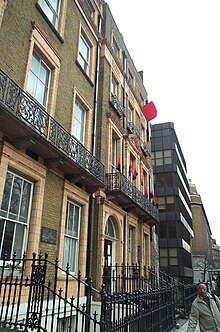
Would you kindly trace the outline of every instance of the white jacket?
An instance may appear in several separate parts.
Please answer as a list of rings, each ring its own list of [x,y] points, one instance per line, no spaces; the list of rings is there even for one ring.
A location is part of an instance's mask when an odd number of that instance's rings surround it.
[[[220,332],[220,301],[215,295],[215,300],[212,295],[208,293],[207,296],[209,297],[210,301],[210,309],[208,304],[201,298],[200,298],[198,294],[197,298],[193,301],[190,315],[188,323],[188,327],[187,332],[192,332],[194,331],[196,327],[198,322],[199,322],[200,331],[203,332]]]

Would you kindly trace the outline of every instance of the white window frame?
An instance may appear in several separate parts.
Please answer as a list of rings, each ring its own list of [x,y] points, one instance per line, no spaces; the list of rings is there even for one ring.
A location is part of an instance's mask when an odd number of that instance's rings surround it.
[[[81,216],[81,206],[78,205],[69,200],[67,200],[66,210],[66,214],[64,230],[64,238],[63,265],[63,269],[66,269],[67,265],[67,263],[69,264],[70,272],[74,274],[78,273],[77,268],[78,270],[79,252],[79,244]],[[72,230],[74,233],[74,229],[75,221],[77,224],[77,230],[76,234],[68,234],[67,227],[67,222],[69,221],[70,213],[70,207],[73,207],[73,213],[71,223],[72,221]],[[75,220],[76,216],[76,207],[78,210],[78,220]],[[75,248],[73,244],[73,243],[75,243]],[[70,262],[69,259],[73,259]],[[67,244],[67,239],[69,240],[68,242]]]
[[[10,190],[8,203],[7,206],[7,211],[2,209],[3,200],[1,204],[0,214],[0,218],[5,219],[0,221],[4,223],[2,230],[2,235],[0,243],[0,256],[2,259],[3,251],[2,253],[3,247],[3,241],[6,229],[6,225],[9,225],[9,223],[14,223],[13,234],[10,256],[6,258],[12,258],[13,254],[15,250],[16,242],[16,232],[18,227],[23,227],[23,238],[22,243],[20,247],[20,254],[17,253],[17,258],[21,258],[23,254],[26,249],[30,219],[32,204],[33,195],[34,183],[19,175],[9,170],[8,170],[6,175],[5,186],[6,186],[7,176],[9,175],[13,178],[9,190]],[[11,212],[12,204],[12,198],[16,193],[16,185],[15,180],[16,178],[22,181],[21,187],[21,191],[17,193],[17,199],[19,199],[19,205],[17,209],[17,215]],[[30,185],[29,193],[27,198],[28,202],[28,206],[26,209],[26,213],[25,220],[23,215],[23,220],[21,220],[22,204],[22,199],[24,192],[24,186],[25,182]],[[6,187],[4,187],[5,192]],[[3,196],[4,199],[4,192]]]
[[[133,263],[133,259],[134,259],[133,255],[134,245],[134,227],[129,226],[128,235],[128,263],[130,267]]]
[[[49,67],[43,60],[35,50],[34,50],[32,54],[30,68],[28,76],[27,87],[27,92],[39,103],[46,109],[47,107],[50,89],[51,71],[51,70]],[[43,83],[40,77],[40,71],[43,66],[45,67],[48,72],[48,78],[47,85]],[[44,95],[43,102],[37,98],[36,93],[37,95],[37,89],[40,83],[41,84],[44,86]],[[37,61],[39,58],[38,65],[38,71],[36,72],[35,73],[32,67],[32,66],[33,57],[38,58]],[[32,89],[30,89],[30,77],[31,73],[34,77],[34,83],[35,87],[34,88],[34,92],[32,93],[33,86],[31,84]]]
[[[81,32],[79,42],[79,46],[78,61],[80,65],[87,75],[89,76],[90,65],[91,51],[91,47],[87,41],[84,35]],[[82,47],[85,47],[87,50],[87,54],[84,54],[83,50],[82,52]]]
[[[51,23],[56,29],[58,28],[58,24],[60,11],[60,6],[61,0],[57,0],[57,6],[56,10],[52,5],[50,0],[41,0],[40,2],[40,6],[47,17],[48,19]],[[52,18],[48,16],[48,13],[44,6],[46,6],[51,14],[52,14]]]
[[[115,38],[114,37],[113,35],[112,42],[112,49],[114,54],[118,59],[120,56],[120,47],[119,47],[117,42]]]
[[[85,132],[86,114],[86,110],[80,101],[76,98],[75,101],[73,118],[72,133],[73,136],[79,141],[83,144],[84,144],[85,138]],[[81,123],[80,121],[76,116],[77,112],[81,112],[80,113],[83,118],[83,120]],[[80,131],[78,130],[79,128],[80,126]]]
[[[112,172],[113,174],[116,170],[117,156],[117,140],[113,134],[112,139],[112,143],[111,164]]]
[[[117,98],[118,96],[118,83],[114,76],[112,76],[111,85],[111,91],[112,95],[116,96]]]

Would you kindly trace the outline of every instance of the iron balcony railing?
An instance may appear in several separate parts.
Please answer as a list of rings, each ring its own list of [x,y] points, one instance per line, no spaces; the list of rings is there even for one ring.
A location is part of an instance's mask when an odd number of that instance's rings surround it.
[[[125,109],[122,104],[122,103],[115,94],[112,93],[111,96],[111,102],[118,111],[123,115],[125,115],[126,114]]]
[[[141,141],[141,147],[144,152],[146,156],[151,157],[151,150],[149,146],[146,142]]]
[[[5,110],[11,113],[18,119],[24,123],[42,138],[48,142],[81,168],[86,171],[100,182],[104,187],[105,178],[104,169],[104,165],[99,161],[75,138],[71,135],[55,120],[28,94],[24,91],[11,79],[3,72],[0,69],[0,105]]]
[[[129,122],[128,127],[131,132],[133,132],[134,131],[138,137],[139,139],[140,137],[140,132],[133,122]]]
[[[151,216],[157,221],[159,221],[159,213],[157,207],[149,201],[147,197],[138,190],[122,173],[118,172],[114,173],[110,173],[106,174],[106,187],[107,191],[121,191],[137,205]]]

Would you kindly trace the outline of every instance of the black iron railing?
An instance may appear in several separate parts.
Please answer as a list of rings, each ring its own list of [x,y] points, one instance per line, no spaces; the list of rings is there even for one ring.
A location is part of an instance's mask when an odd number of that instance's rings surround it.
[[[162,274],[154,269],[144,269],[148,276],[147,289],[143,283],[130,291],[106,292],[105,285],[100,286],[100,292],[93,288],[91,278],[84,280],[80,273],[76,276],[72,275],[68,265],[66,269],[59,268],[57,259],[54,263],[48,260],[48,255],[34,255],[29,259],[24,255],[21,259],[17,259],[15,254],[11,260],[4,258],[0,269],[0,328],[7,329],[14,329],[18,331],[57,332],[75,331],[88,332],[92,331],[109,332],[129,331],[142,332],[147,331],[162,332],[169,331],[175,324],[174,285]],[[141,273],[142,269],[138,266],[126,267],[126,269],[140,269],[134,273]]]
[[[139,139],[140,137],[140,132],[133,122],[129,122],[128,127],[131,132],[135,132]]]
[[[185,316],[188,316],[190,313],[191,308],[193,300],[195,299],[197,295],[197,291],[196,284],[185,284],[177,281],[176,283],[176,287],[175,300],[176,306],[179,312]]]
[[[4,73],[0,69],[0,104],[5,110],[10,112],[18,119],[30,127],[41,137],[51,144],[77,165],[97,179],[100,182],[104,185],[105,178],[104,177],[104,165],[93,156],[77,139],[72,136],[55,120],[51,116],[29,95],[25,92],[12,80]]]
[[[141,147],[144,152],[146,155],[146,156],[151,157],[151,150],[148,144],[147,143],[142,141],[141,143]]]
[[[106,189],[109,191],[121,191],[128,197],[136,204],[139,206],[156,220],[159,221],[159,213],[157,207],[148,200],[148,198],[139,191],[122,173],[118,172],[114,173],[110,173],[106,174]]]
[[[124,108],[122,103],[115,94],[111,94],[111,102],[115,108],[119,111],[121,115],[125,115],[126,113],[125,108]]]
[[[150,268],[146,266],[142,266],[141,264],[134,264],[130,265],[126,264],[117,264],[113,265],[105,265],[103,268],[103,284],[105,284],[106,290],[109,293],[134,292],[134,291],[143,290],[155,289],[159,287],[165,287],[174,283],[172,277],[168,275],[161,271],[158,271],[154,268]]]

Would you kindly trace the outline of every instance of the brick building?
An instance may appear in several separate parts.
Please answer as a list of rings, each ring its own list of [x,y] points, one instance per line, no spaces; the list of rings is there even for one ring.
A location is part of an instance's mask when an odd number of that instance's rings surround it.
[[[196,185],[190,181],[189,184],[191,200],[192,219],[193,225],[194,236],[192,239],[192,257],[193,265],[194,281],[199,283],[199,280],[207,280],[209,276],[208,275],[207,271],[215,266],[214,263],[212,251],[212,245],[211,230],[205,210],[202,201],[201,197],[197,191]]]
[[[1,258],[6,252],[9,258],[15,250],[19,258],[25,250],[29,255],[34,251],[48,252],[51,259],[58,255],[61,266],[65,267],[68,261],[71,271],[75,273],[80,269],[83,275],[86,276],[86,265],[89,217],[89,208],[92,203],[92,194],[99,188],[104,187],[104,166],[93,154],[93,143],[95,117],[94,103],[97,74],[98,19],[103,8],[99,1],[93,2],[89,9],[83,1],[54,1],[40,0],[38,1],[4,1],[4,10],[2,10],[1,38],[1,94],[0,125],[1,147],[0,167],[1,235]]]
[[[30,259],[32,252],[48,252],[50,260],[58,256],[60,268],[65,269],[68,263],[68,271],[75,276],[80,269],[83,279],[91,274],[97,287],[101,286],[104,263],[114,273],[116,263],[130,266],[134,264],[149,265],[157,265],[157,237],[154,226],[159,223],[158,210],[149,197],[153,190],[153,176],[150,149],[151,129],[147,115],[147,93],[142,81],[142,74],[137,71],[107,4],[98,0],[43,0],[23,1],[1,0],[0,5],[0,40],[1,44],[0,63],[0,205],[0,255],[2,260],[4,256],[9,260],[15,251],[20,259],[25,251]],[[61,271],[58,276],[61,283],[63,279]],[[144,105],[146,109],[145,116],[143,110]]]
[[[138,263],[148,266],[155,265],[157,261],[157,239],[155,231],[155,226],[159,220],[156,206],[149,200],[149,195],[153,190],[153,177],[151,161],[150,146],[151,131],[149,122],[144,115],[143,108],[147,101],[147,93],[143,84],[142,73],[138,72],[132,60],[107,4],[103,5],[102,41],[100,63],[99,88],[96,150],[97,156],[105,166],[106,176],[106,186],[105,191],[96,192],[96,198],[94,222],[94,235],[98,237],[98,241],[94,243],[94,250],[93,275],[101,277],[100,265],[104,263],[112,265],[113,273],[115,264],[126,264],[130,265]]]

